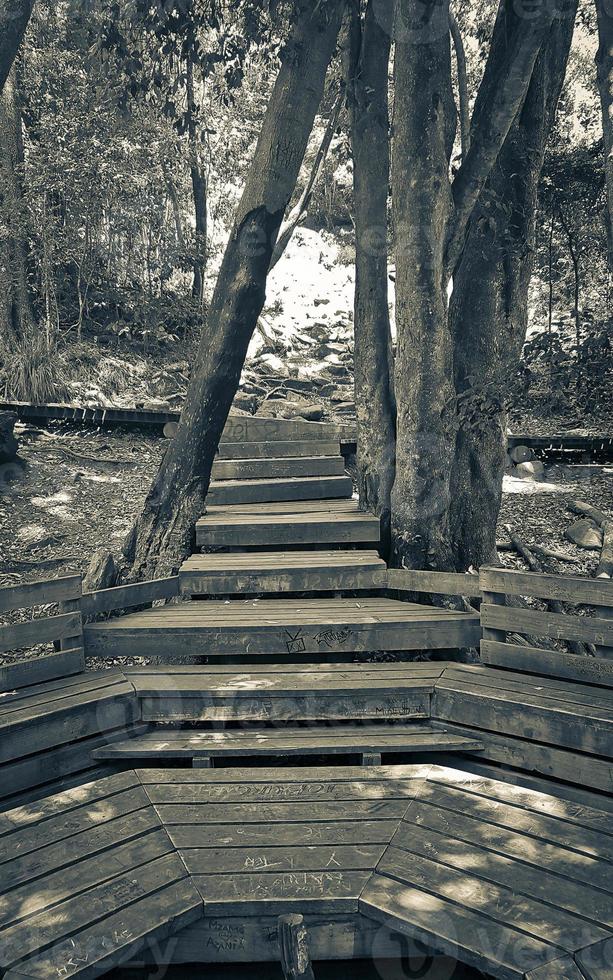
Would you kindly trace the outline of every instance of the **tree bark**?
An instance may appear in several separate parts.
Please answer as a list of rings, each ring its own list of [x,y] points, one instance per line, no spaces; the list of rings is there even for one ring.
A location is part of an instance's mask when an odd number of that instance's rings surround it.
[[[572,2],[554,23],[534,70],[522,111],[511,129],[470,223],[465,249],[455,275],[450,314],[454,341],[454,371],[458,402],[458,428],[451,484],[451,525],[455,566],[459,571],[496,560],[496,525],[500,506],[506,454],[506,396],[516,372],[526,332],[528,288],[533,264],[538,183],[548,134],[551,129],[564,76],[577,4]]]
[[[599,45],[596,57],[597,75],[602,114],[605,186],[606,194],[605,223],[607,235],[609,272],[613,275],[613,9],[610,0],[595,0],[598,28]]]
[[[0,0],[0,94],[3,90],[23,38],[34,6],[34,0]]]
[[[27,213],[23,196],[23,176],[24,154],[21,109],[17,84],[17,74],[14,65],[6,81],[0,100],[0,331],[5,343],[14,343],[33,333],[34,321],[28,284],[28,228]]]
[[[193,32],[188,43],[186,61],[186,82],[188,151],[194,208],[195,232],[193,263],[194,268],[192,290],[192,297],[201,305],[203,300],[206,258],[208,222],[207,207],[207,180],[202,168],[199,151],[196,118],[197,106],[195,100],[194,71],[193,54],[194,41]]]
[[[333,0],[314,6],[310,0],[296,0],[291,20],[291,31],[224,256],[203,333],[177,435],[169,446],[138,519],[124,546],[124,553],[131,564],[128,576],[133,579],[164,574],[176,565],[191,549],[194,521],[202,514],[214,456],[238,385],[247,349],[265,300],[266,279],[272,253],[283,216],[294,189],[315,116],[321,99],[327,67],[332,57],[343,11],[343,0]]]
[[[394,0],[369,0],[362,25],[358,5],[354,6],[349,46],[348,90],[353,158],[354,214],[356,247],[354,317],[354,363],[358,440],[358,482],[361,507],[381,517],[383,549],[388,552],[390,543],[391,495],[395,472],[395,403],[393,389],[393,360],[388,298],[387,208],[389,184],[389,144],[388,69]]]
[[[289,242],[294,231],[306,216],[312,197],[314,188],[318,180],[324,165],[338,121],[344,98],[344,91],[341,87],[330,115],[321,143],[310,171],[309,177],[297,203],[283,223],[281,227],[273,253],[269,271],[276,265],[283,254]]]
[[[455,110],[451,80],[450,44],[447,5],[434,0],[399,0],[395,58],[394,138],[392,160],[392,198],[396,252],[396,315],[397,345],[395,375],[397,417],[396,472],[391,498],[393,563],[410,568],[450,568],[448,527],[449,499],[449,477],[453,448],[454,396],[452,381],[452,356],[445,291],[444,252],[452,206],[449,166],[455,123]]]
[[[450,10],[449,19],[450,29],[455,53],[458,87],[458,112],[460,127],[462,161],[464,161],[470,147],[470,105],[468,88],[466,58],[464,45],[460,27],[454,14]]]

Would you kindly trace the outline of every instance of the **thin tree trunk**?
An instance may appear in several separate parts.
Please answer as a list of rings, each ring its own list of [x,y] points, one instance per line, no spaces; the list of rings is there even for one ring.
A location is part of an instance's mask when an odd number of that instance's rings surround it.
[[[391,497],[391,520],[395,564],[417,568],[449,568],[450,552],[448,531],[449,479],[453,449],[454,400],[451,341],[448,325],[445,289],[444,253],[452,207],[449,165],[455,127],[455,109],[452,87],[447,5],[434,0],[400,0],[395,55],[394,141],[392,157],[392,197],[396,251],[396,312],[397,346],[395,372],[397,414],[396,475]]]
[[[460,126],[462,160],[465,160],[470,147],[470,108],[467,77],[466,55],[460,28],[455,15],[450,10],[449,19],[450,29],[455,53],[458,85],[458,111]]]
[[[204,275],[206,264],[207,234],[207,181],[202,167],[198,145],[198,135],[196,121],[197,106],[195,100],[193,53],[193,38],[187,51],[186,66],[187,127],[189,164],[194,206],[195,226],[195,247],[193,261],[194,269],[192,291],[192,297],[201,305],[204,289]]]
[[[34,4],[34,0],[0,0],[0,93],[2,92],[26,30]]]
[[[318,180],[326,160],[333,136],[336,129],[345,94],[342,86],[331,113],[319,148],[314,161],[305,187],[297,203],[283,223],[280,230],[271,261],[270,270],[276,265],[285,251],[293,233],[306,216],[312,197],[314,188]]]
[[[23,175],[24,155],[21,112],[15,67],[13,66],[6,81],[0,101],[0,327],[6,342],[13,342],[33,334],[34,320],[28,283],[28,261],[29,257],[27,212],[23,196]]]
[[[169,169],[166,163],[163,163],[163,170],[166,186],[171,207],[175,229],[175,233],[177,245],[181,252],[185,253],[185,239],[184,235],[178,196],[175,184]]]
[[[522,111],[507,138],[472,219],[462,259],[456,271],[451,306],[451,319],[454,338],[455,382],[459,400],[459,425],[451,486],[451,524],[455,567],[462,570],[496,560],[495,532],[500,505],[506,453],[506,398],[516,373],[526,332],[528,288],[533,264],[537,191],[547,137],[552,125],[568,57],[576,7],[575,3],[568,5],[567,14],[555,20],[547,42],[537,62]]]
[[[314,6],[310,0],[296,0],[291,22],[291,30],[226,250],[201,340],[178,432],[167,450],[140,515],[125,544],[124,552],[131,564],[130,578],[150,577],[173,568],[191,549],[194,521],[202,514],[214,456],[238,385],[247,349],[265,300],[266,279],[272,253],[286,207],[292,195],[323,90],[327,68],[333,53],[343,11],[343,0],[333,0]]]
[[[606,198],[605,221],[607,235],[609,272],[613,275],[613,9],[610,0],[595,0],[598,28],[599,45],[596,57],[597,75],[602,114],[602,120]]]
[[[574,280],[573,287],[573,311],[575,331],[576,355],[577,362],[581,361],[581,331],[580,308],[580,278],[579,255],[570,227],[561,209],[560,208],[559,213],[560,222],[566,235],[573,271]]]
[[[395,472],[395,404],[393,390],[393,361],[388,299],[387,209],[389,180],[388,68],[394,0],[369,0],[362,25],[358,5],[354,7],[349,47],[350,64],[348,89],[353,157],[354,211],[356,250],[354,316],[355,349],[354,358],[357,420],[358,424],[358,481],[361,506],[381,517],[383,549],[388,552],[390,543],[391,495]]]

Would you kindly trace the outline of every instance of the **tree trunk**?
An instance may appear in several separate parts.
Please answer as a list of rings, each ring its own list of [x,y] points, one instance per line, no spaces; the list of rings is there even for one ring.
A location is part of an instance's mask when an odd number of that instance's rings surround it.
[[[188,46],[186,62],[186,82],[188,151],[194,208],[195,224],[195,240],[193,260],[194,271],[193,275],[192,296],[198,303],[202,304],[204,288],[204,275],[206,264],[207,234],[207,181],[201,165],[196,120],[197,106],[195,100],[193,49],[193,37]]]
[[[449,20],[456,60],[458,88],[458,112],[460,127],[462,161],[466,158],[470,145],[470,104],[468,88],[466,58],[464,44],[460,28],[454,13],[450,11]]]
[[[599,48],[596,56],[597,74],[602,113],[602,120],[606,198],[605,221],[607,234],[609,271],[613,276],[613,9],[610,0],[595,0],[598,26]]]
[[[396,251],[396,314],[397,346],[395,374],[397,417],[396,474],[391,497],[393,563],[412,568],[449,568],[450,555],[448,531],[449,477],[453,447],[454,400],[451,341],[448,325],[444,267],[444,251],[452,205],[449,162],[455,128],[455,110],[451,80],[450,43],[448,24],[448,5],[437,0],[399,0],[395,58],[394,139],[392,161],[392,197]]]
[[[0,0],[0,93],[2,92],[28,24],[34,4],[34,0]]]
[[[13,343],[33,333],[34,320],[28,284],[28,224],[22,182],[24,159],[21,110],[17,88],[16,72],[14,65],[6,81],[0,100],[0,334],[6,343]]]
[[[316,183],[323,168],[337,125],[344,98],[344,90],[341,88],[334,105],[319,148],[314,161],[305,187],[297,203],[281,227],[270,264],[270,271],[278,262],[285,250],[295,229],[306,217]]]
[[[454,278],[451,312],[459,424],[451,485],[451,523],[455,568],[462,570],[496,560],[496,529],[506,457],[506,396],[515,376],[526,332],[528,288],[533,264],[538,183],[547,139],[553,121],[566,67],[576,8],[574,3],[566,16],[556,19],[535,68],[521,113],[509,134],[471,220],[465,249]]]
[[[391,492],[395,473],[395,406],[393,390],[393,361],[388,299],[387,209],[389,182],[388,68],[394,0],[369,0],[362,25],[358,6],[354,7],[349,46],[350,60],[348,86],[353,157],[354,213],[356,249],[354,316],[355,349],[354,353],[356,404],[358,428],[358,481],[361,507],[381,517],[383,547],[388,552],[390,541]]]
[[[321,100],[327,68],[333,53],[343,11],[343,0],[332,0],[314,7],[311,0],[296,0],[291,20],[291,31],[221,266],[194,367],[178,432],[167,450],[141,514],[127,540],[124,552],[131,563],[130,578],[153,577],[173,568],[191,549],[194,521],[202,514],[214,456],[238,385],[247,349],[265,300],[266,279],[272,253],[283,216],[294,189],[317,109]]]

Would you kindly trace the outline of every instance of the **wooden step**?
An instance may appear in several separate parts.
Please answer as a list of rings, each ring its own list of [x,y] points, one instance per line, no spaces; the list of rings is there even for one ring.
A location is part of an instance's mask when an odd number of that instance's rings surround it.
[[[149,722],[301,721],[383,719],[406,720],[429,717],[431,694],[446,665],[441,663],[356,663],[345,665],[318,664],[294,665],[252,665],[244,669],[234,666],[196,666],[135,668],[127,674],[136,689],[140,702],[143,720]]]
[[[220,442],[217,458],[227,460],[250,459],[264,459],[290,457],[315,457],[338,456],[340,444],[338,440],[325,441],[317,440],[297,439],[286,441],[250,442]]]
[[[337,513],[239,514],[234,513],[233,508],[229,507],[222,512],[208,513],[196,522],[196,542],[199,547],[225,547],[348,544],[352,543],[378,545],[380,540],[380,523],[378,518],[362,513]]]
[[[179,573],[182,593],[194,595],[205,595],[331,591],[384,588],[386,584],[386,565],[376,551],[318,551],[308,551],[220,554],[194,554],[182,566]]]
[[[260,756],[295,756],[357,754],[366,757],[390,753],[399,754],[430,752],[477,751],[481,748],[479,740],[446,733],[440,729],[432,729],[428,724],[416,723],[403,725],[382,724],[378,725],[340,725],[333,728],[323,726],[205,731],[163,729],[97,749],[94,754],[96,758],[130,763],[135,760],[150,759],[162,762],[170,759],[193,760],[194,765],[207,760]]]
[[[159,656],[172,659],[183,656],[248,657],[324,657],[382,650],[447,649],[478,645],[480,631],[478,615],[383,598],[348,599],[308,598],[303,600],[283,599],[213,601],[194,600],[129,614],[113,620],[88,624],[84,629],[89,656]]]
[[[211,481],[207,498],[207,504],[236,504],[281,501],[291,501],[333,498],[352,498],[353,486],[351,477],[338,475],[325,477],[319,476],[250,480]]]
[[[325,442],[334,440],[338,442],[346,426],[323,422],[311,422],[301,419],[276,419],[254,416],[232,415],[228,417],[221,439],[222,443],[244,443],[286,441],[320,441]]]
[[[342,476],[345,471],[344,458],[339,455],[322,456],[268,458],[218,459],[213,463],[212,476],[213,481],[232,480],[277,479],[293,477]]]

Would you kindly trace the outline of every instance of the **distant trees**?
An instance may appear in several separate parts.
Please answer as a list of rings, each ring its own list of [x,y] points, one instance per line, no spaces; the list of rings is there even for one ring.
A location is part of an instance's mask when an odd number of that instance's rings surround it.
[[[613,9],[610,0],[595,0],[595,4],[597,16],[599,44],[596,58],[598,83],[601,103],[605,183],[607,201],[605,215],[608,245],[609,270],[613,276]]]

